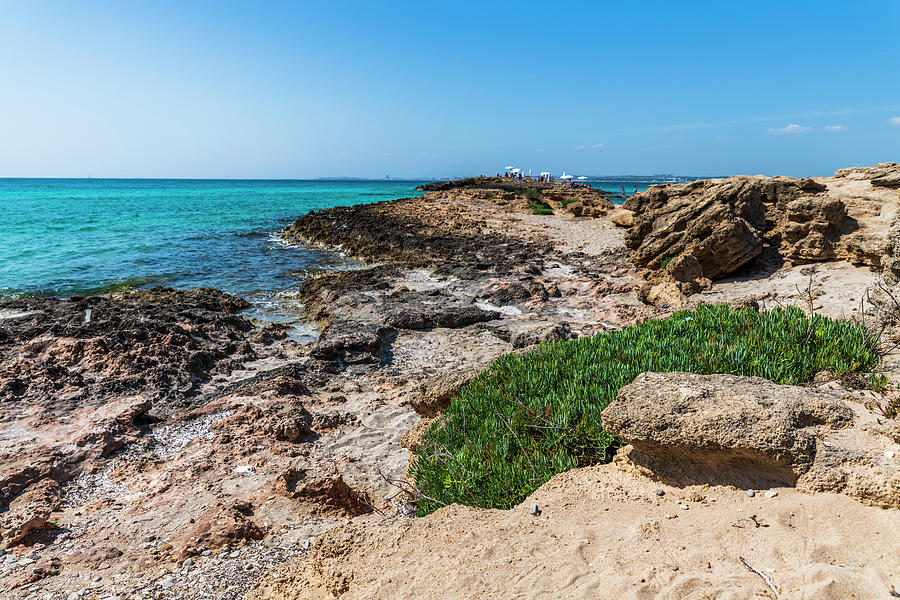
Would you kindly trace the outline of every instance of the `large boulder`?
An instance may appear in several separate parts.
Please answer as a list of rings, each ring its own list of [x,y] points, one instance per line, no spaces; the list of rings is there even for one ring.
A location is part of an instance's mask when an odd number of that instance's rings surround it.
[[[701,263],[703,277],[715,279],[732,273],[758,256],[767,242],[781,247],[784,256],[801,261],[834,259],[833,243],[844,225],[846,213],[840,200],[823,195],[826,186],[811,179],[794,179],[785,177],[737,176],[724,179],[701,180],[689,183],[655,186],[628,199],[623,207],[634,212],[634,223],[626,234],[626,245],[635,250],[633,260],[637,266],[658,270],[665,259],[689,253]]]
[[[701,375],[686,373],[645,373],[620,390],[616,400],[601,413],[604,428],[632,445],[620,457],[650,471],[656,476],[682,483],[727,484],[755,488],[786,484],[808,492],[841,492],[869,505],[900,508],[900,466],[894,458],[898,449],[896,429],[854,397],[862,392],[836,392],[805,387],[780,385],[761,378],[726,375]]]
[[[781,483],[791,485],[811,468],[816,452],[816,433],[819,428],[831,426],[848,426],[854,415],[847,406],[829,393],[798,387],[778,385],[762,378],[682,373],[644,373],[621,389],[615,401],[602,412],[603,428],[633,445],[632,458],[652,470],[690,479],[700,478],[707,482],[747,484]]]

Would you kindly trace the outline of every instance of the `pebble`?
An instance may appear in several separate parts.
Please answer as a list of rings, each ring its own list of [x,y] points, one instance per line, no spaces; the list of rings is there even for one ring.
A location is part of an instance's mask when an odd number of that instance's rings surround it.
[[[665,495],[665,491],[662,489],[657,489],[656,491],[656,495],[661,497]]]
[[[201,555],[205,557],[211,556],[212,552],[211,550],[207,549],[202,552]]]
[[[681,503],[680,508],[684,510],[688,510],[689,508],[690,507],[686,504],[682,504]]]
[[[255,470],[253,466],[249,465],[242,465],[234,468],[234,472],[240,474],[252,474]]]
[[[884,454],[886,458],[890,459],[894,458],[895,454],[895,452],[891,451],[885,451]]]
[[[751,498],[753,498],[755,495],[755,491],[752,489],[748,489],[746,492],[747,496]]]
[[[188,558],[183,561],[182,566],[186,568],[187,568],[191,567],[194,563],[194,562],[192,558]]]
[[[238,558],[240,555],[240,551],[238,550],[234,550],[236,551],[232,551],[228,556],[233,559],[236,558]]]
[[[535,516],[540,514],[540,510],[537,504],[532,504],[530,510],[530,514]]]
[[[162,589],[167,590],[174,586],[175,582],[175,578],[170,576],[171,577],[166,577],[160,580],[158,584]]]
[[[768,498],[773,498],[777,496],[779,492],[772,490],[770,490],[765,492],[765,497]]]

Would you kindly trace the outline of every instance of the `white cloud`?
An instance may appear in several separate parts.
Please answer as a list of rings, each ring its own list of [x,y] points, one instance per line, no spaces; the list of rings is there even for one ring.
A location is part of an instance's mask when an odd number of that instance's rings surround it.
[[[835,132],[840,131],[845,131],[846,127],[842,125],[826,125],[824,128],[825,131]]]
[[[900,126],[900,117],[893,117],[888,119],[888,123],[894,126]]]
[[[596,144],[592,145],[583,145],[577,146],[573,149],[577,150],[596,149],[602,148],[604,144]]]
[[[795,134],[804,133],[810,131],[812,127],[798,125],[798,124],[793,123],[781,128],[771,128],[768,130],[770,134],[780,135],[787,134]]]

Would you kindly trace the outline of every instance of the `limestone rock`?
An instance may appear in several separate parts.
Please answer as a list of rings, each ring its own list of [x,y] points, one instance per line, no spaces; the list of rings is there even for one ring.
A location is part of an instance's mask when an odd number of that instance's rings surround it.
[[[602,412],[603,427],[632,445],[631,459],[665,477],[687,481],[696,480],[705,483],[724,483],[757,488],[773,483],[794,484],[799,477],[811,469],[816,455],[816,432],[829,426],[847,426],[853,421],[853,412],[842,402],[829,393],[793,386],[782,386],[761,378],[726,375],[700,375],[685,373],[643,373],[631,384],[622,388],[615,401]]]
[[[711,281],[703,276],[699,261],[692,254],[685,254],[674,258],[667,265],[665,269],[652,274],[648,282],[644,284],[638,292],[638,297],[642,302],[656,306],[665,306],[678,307],[686,305],[688,296],[711,287]]]
[[[418,413],[427,418],[435,417],[448,406],[452,397],[458,393],[459,389],[470,382],[482,372],[487,365],[478,365],[474,367],[437,375],[427,379],[416,387],[403,403],[410,405]]]
[[[885,236],[883,211],[894,212],[897,204],[887,191],[879,191],[877,186],[889,186],[895,177],[900,177],[900,166],[887,163],[874,167],[838,171],[836,177],[817,180],[782,177],[743,176],[655,186],[628,199],[623,208],[634,211],[634,224],[626,234],[626,245],[634,250],[633,261],[637,266],[658,270],[666,258],[690,254],[700,262],[703,277],[715,279],[730,275],[759,256],[765,246],[774,247],[782,257],[796,264],[827,260],[844,260],[877,268],[881,266]]]
[[[372,511],[372,501],[366,493],[354,489],[347,485],[341,476],[337,476],[318,479],[307,483],[296,491],[295,498],[313,501],[322,512],[356,515],[364,514]]]
[[[251,503],[239,500],[212,506],[201,513],[194,524],[183,530],[172,540],[172,544],[178,553],[177,558],[181,560],[199,553],[203,548],[214,549],[236,546],[250,540],[261,540],[267,533],[252,520],[253,508]]]
[[[571,334],[569,325],[566,323],[556,323],[540,322],[538,323],[526,323],[511,331],[510,342],[514,348],[523,348],[546,342],[553,342],[568,339]]]
[[[765,227],[765,214],[762,201],[763,192],[755,178],[738,177],[725,180],[707,180],[675,185],[652,186],[649,190],[636,194],[627,200],[623,207],[634,212],[633,225],[626,233],[625,244],[634,250],[633,261],[639,267],[660,269],[664,259],[690,253],[700,262],[704,276],[713,279],[729,274],[759,255],[763,247],[762,233]]]
[[[614,212],[611,217],[611,221],[617,226],[625,228],[631,227],[633,224],[633,212],[625,209],[619,209]]]
[[[836,170],[835,178],[844,178],[854,180],[870,180],[874,186],[893,187],[885,184],[896,180],[900,173],[900,164],[896,163],[881,163],[877,165],[869,167],[854,167]]]
[[[0,515],[0,541],[4,547],[10,547],[23,541],[31,534],[44,528],[50,519],[51,513],[59,508],[61,498],[59,485],[55,480],[46,479],[33,486],[10,503],[9,510]]]

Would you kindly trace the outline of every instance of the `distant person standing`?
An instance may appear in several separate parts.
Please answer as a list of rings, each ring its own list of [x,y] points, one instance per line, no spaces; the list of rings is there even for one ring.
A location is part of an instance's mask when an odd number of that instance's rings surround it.
[[[622,196],[624,197],[626,194],[624,186],[624,184],[621,188]]]
[[[638,187],[639,186],[635,185],[634,190],[634,194],[638,193]]]

